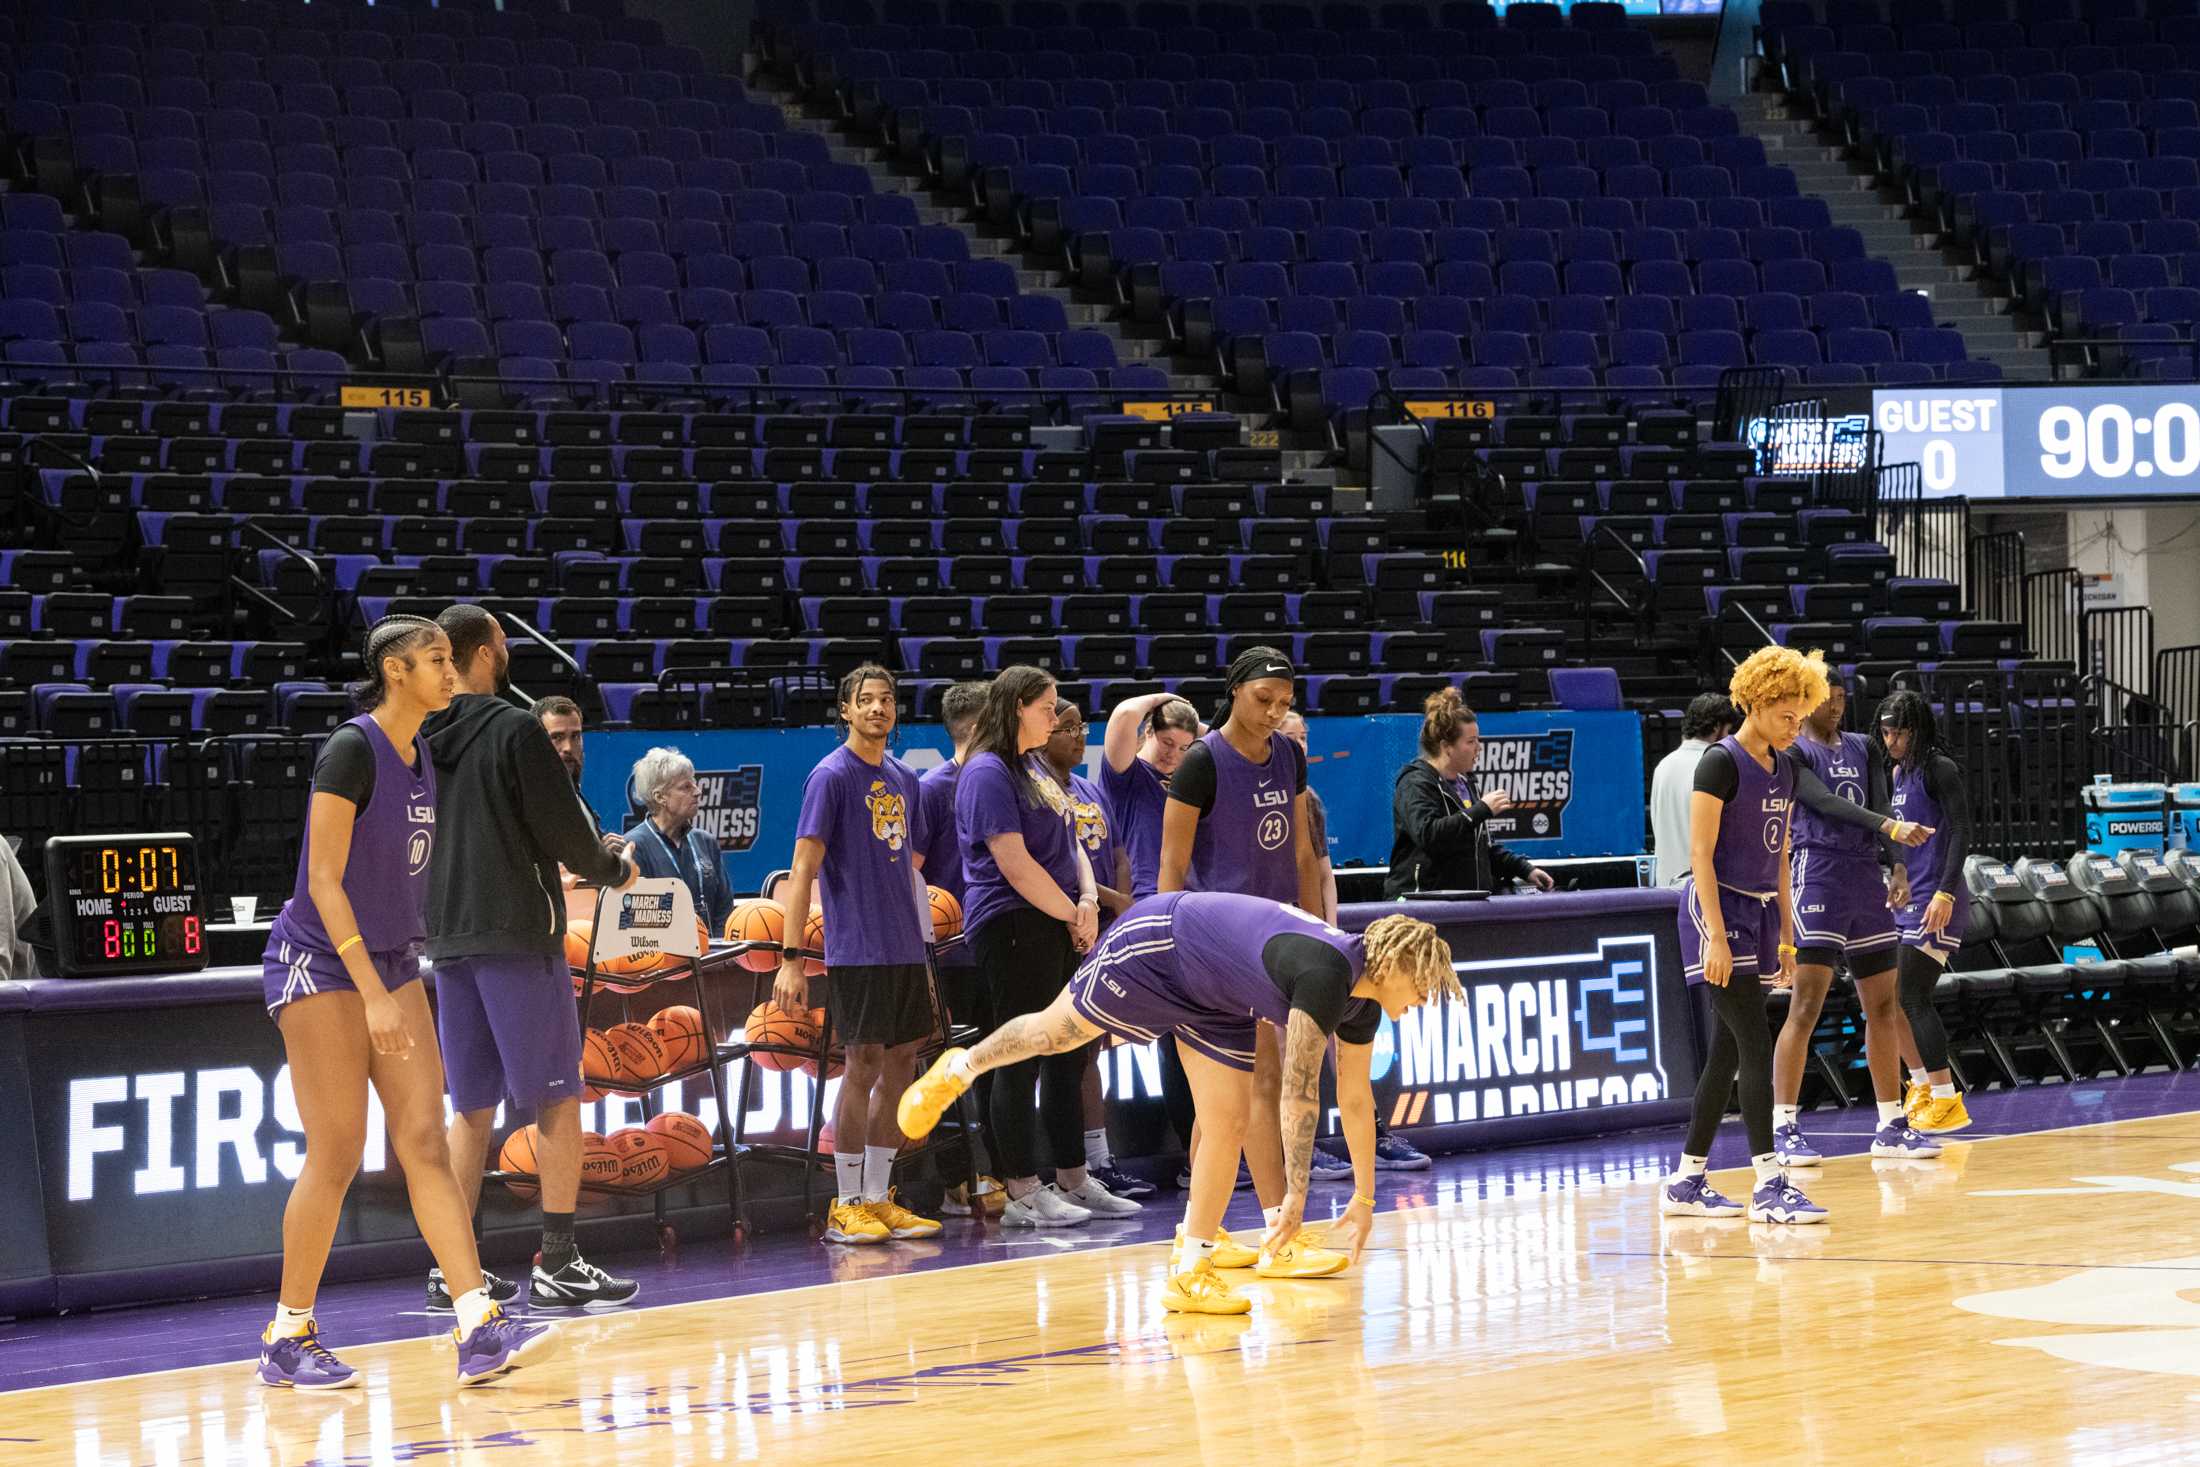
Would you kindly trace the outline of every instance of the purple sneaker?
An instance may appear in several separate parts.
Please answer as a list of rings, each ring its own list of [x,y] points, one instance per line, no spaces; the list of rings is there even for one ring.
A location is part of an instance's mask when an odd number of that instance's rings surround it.
[[[1822,1154],[1810,1145],[1803,1135],[1799,1123],[1789,1122],[1775,1130],[1775,1156],[1782,1166],[1789,1168],[1816,1168],[1823,1162]]]
[[[1938,1142],[1913,1129],[1904,1121],[1899,1118],[1878,1129],[1871,1146],[1871,1154],[1876,1157],[1888,1157],[1926,1159],[1941,1156],[1943,1149]]]
[[[556,1352],[559,1338],[550,1324],[527,1324],[498,1309],[479,1327],[462,1338],[456,1330],[452,1331],[458,1346],[458,1379],[460,1386],[474,1385],[536,1362]]]
[[[359,1384],[356,1371],[341,1361],[320,1342],[316,1327],[310,1323],[304,1334],[269,1339],[263,1336],[263,1349],[257,1371],[259,1379],[267,1386],[305,1391],[323,1391],[350,1388]]]
[[[1824,1223],[1829,1216],[1827,1208],[1814,1203],[1791,1183],[1785,1172],[1773,1174],[1754,1190],[1748,1209],[1749,1220],[1754,1223],[1799,1224]]]
[[[1661,1215],[1708,1218],[1731,1218],[1740,1216],[1744,1210],[1741,1204],[1725,1197],[1709,1185],[1703,1174],[1696,1174],[1671,1180],[1660,1190],[1659,1209]]]

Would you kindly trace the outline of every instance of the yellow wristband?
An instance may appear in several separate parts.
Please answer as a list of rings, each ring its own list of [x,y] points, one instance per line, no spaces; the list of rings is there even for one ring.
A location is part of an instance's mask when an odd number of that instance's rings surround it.
[[[1779,953],[1790,955],[1796,954],[1800,951],[1795,945],[1786,943],[1780,943],[1777,949]]]
[[[353,946],[363,944],[363,936],[355,933],[352,937],[339,944],[335,954],[340,957]]]
[[[1355,1193],[1353,1200],[1353,1204],[1363,1204],[1371,1210],[1375,1209],[1375,1199],[1371,1196]]]

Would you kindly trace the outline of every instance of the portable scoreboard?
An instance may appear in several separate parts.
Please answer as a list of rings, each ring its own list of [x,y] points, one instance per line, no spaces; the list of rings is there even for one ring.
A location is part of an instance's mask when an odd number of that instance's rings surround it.
[[[49,839],[45,851],[52,933],[61,977],[98,977],[193,972],[207,966],[204,905],[194,838],[184,832],[125,836],[66,836]]]

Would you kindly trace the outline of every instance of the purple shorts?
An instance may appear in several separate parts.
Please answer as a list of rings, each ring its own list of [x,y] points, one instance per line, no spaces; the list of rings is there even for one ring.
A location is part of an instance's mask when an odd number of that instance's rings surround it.
[[[505,1098],[527,1110],[581,1095],[581,1033],[568,970],[562,955],[502,954],[440,960],[435,967],[438,1029],[450,1099],[457,1112],[489,1111]]]
[[[1136,1041],[1150,1041],[1165,1033],[1175,1034],[1179,1043],[1226,1067],[1247,1072],[1253,1070],[1258,1018],[1248,1013],[1222,1013],[1185,993],[1165,962],[1101,945],[1077,971],[1068,984],[1073,1009],[1087,1021],[1112,1034]]]
[[[1844,857],[1805,849],[1794,853],[1792,869],[1792,894],[1795,907],[1796,946],[1806,952],[1814,950],[1847,959],[1852,978],[1881,971],[1864,960],[1877,957],[1890,961],[1898,937],[1894,913],[1887,908],[1884,880],[1874,857]]]
[[[1902,946],[1917,949],[1944,967],[1963,943],[1968,924],[1970,902],[1967,892],[1955,893],[1954,910],[1946,927],[1940,933],[1928,934],[1923,930],[1923,920],[1933,892],[1926,893],[1896,913]]]
[[[1735,976],[1759,976],[1776,974],[1779,967],[1779,911],[1776,899],[1761,899],[1736,889],[1722,886],[1718,894]],[[1678,932],[1687,983],[1704,983],[1704,952],[1710,934],[1697,899],[1693,876],[1682,880]]]
[[[343,963],[336,955],[278,936],[272,939],[263,959],[263,998],[271,1018],[285,1005],[315,994],[358,991]],[[393,991],[420,978],[421,973],[417,951],[409,949],[398,952],[368,955],[386,990]]]

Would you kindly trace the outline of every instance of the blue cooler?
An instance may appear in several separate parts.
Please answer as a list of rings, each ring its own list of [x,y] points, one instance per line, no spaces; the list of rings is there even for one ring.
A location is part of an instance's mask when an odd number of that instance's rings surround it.
[[[2181,783],[2170,787],[2167,837],[2169,849],[2200,852],[2200,783]]]
[[[2097,781],[2081,788],[2081,802],[2085,811],[2087,850],[2112,859],[2126,851],[2144,851],[2160,855],[2165,849],[2167,786],[2157,783],[2112,783]]]

